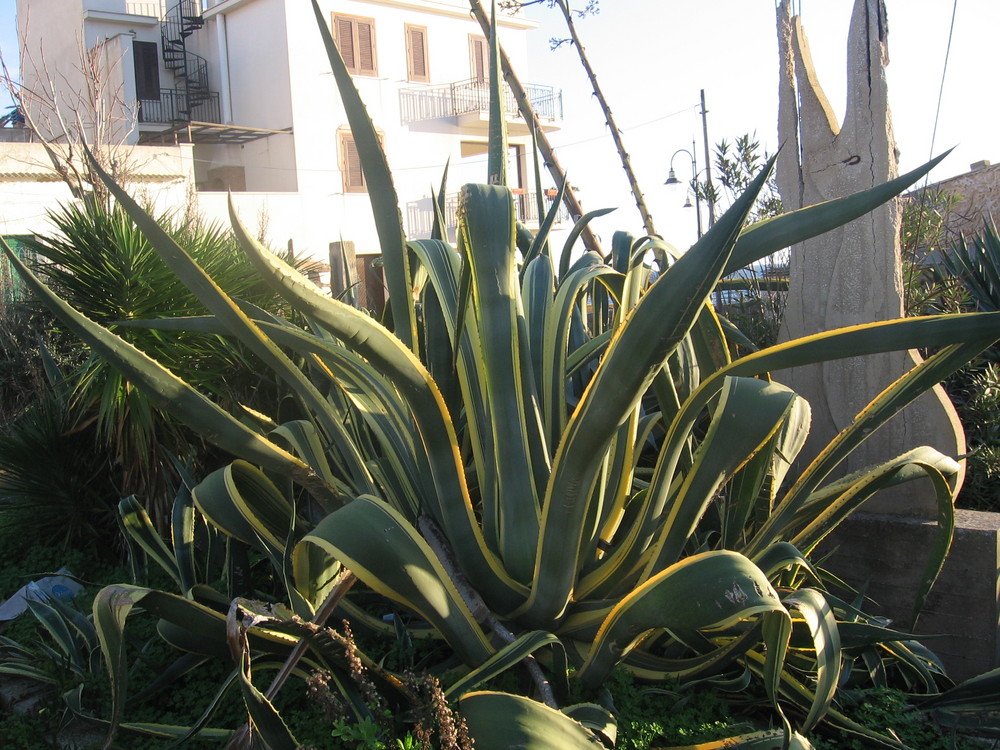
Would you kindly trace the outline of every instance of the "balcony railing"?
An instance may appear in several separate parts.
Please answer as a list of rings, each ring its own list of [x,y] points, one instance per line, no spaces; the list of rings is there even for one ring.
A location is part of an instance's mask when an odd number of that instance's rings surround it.
[[[406,124],[475,113],[489,113],[489,84],[476,78],[435,87],[402,89],[400,93],[401,121]],[[548,86],[527,83],[524,88],[533,109],[541,120],[555,121],[562,119],[562,91]],[[503,109],[508,118],[521,118],[516,99],[509,87],[504,84]]]
[[[206,97],[203,101],[192,100],[192,96],[188,91],[177,89],[161,89],[159,99],[140,99],[139,104],[139,123],[171,124],[195,121],[199,122],[218,123],[221,118],[218,92],[199,93],[197,98]]]
[[[164,18],[166,11],[166,0],[151,0],[139,1],[125,0],[125,12],[130,14],[153,17],[160,19]]]

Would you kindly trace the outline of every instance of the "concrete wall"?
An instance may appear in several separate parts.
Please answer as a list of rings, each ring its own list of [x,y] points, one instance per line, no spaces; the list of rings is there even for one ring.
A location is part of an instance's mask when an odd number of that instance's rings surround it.
[[[59,205],[73,200],[70,190],[55,174],[42,146],[38,144],[1,144],[0,149],[0,235],[42,234],[52,229],[46,215]],[[193,188],[193,158],[190,144],[172,147],[134,146],[129,159],[133,166],[134,179],[126,185],[132,194],[144,202],[149,202],[157,213],[180,210],[185,206]]]
[[[940,657],[952,679],[961,681],[1000,666],[1000,577],[1000,514],[957,509],[954,541],[942,572],[928,599],[915,629],[918,634],[941,636],[927,639],[923,643]],[[936,523],[899,517],[857,514],[840,527],[821,547],[818,554],[833,552],[833,558],[824,566],[856,588],[867,586],[867,595],[875,602],[865,604],[862,610],[892,618],[891,627],[906,630],[910,627],[916,592],[937,530]]]

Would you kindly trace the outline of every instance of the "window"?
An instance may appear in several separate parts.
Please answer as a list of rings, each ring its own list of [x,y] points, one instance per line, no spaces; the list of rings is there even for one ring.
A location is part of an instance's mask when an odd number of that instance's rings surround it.
[[[160,89],[158,51],[158,45],[154,42],[133,41],[133,53],[136,93],[136,99],[141,100],[160,100]]]
[[[428,63],[427,29],[424,27],[407,24],[405,25],[408,80],[416,82],[430,82]]]
[[[360,155],[352,133],[341,131],[339,137],[341,169],[343,180],[343,189],[345,193],[363,193],[368,191],[361,165]]]
[[[487,80],[489,69],[489,46],[486,38],[480,36],[470,35],[469,39],[470,43],[470,56],[471,78],[479,84],[484,84]]]
[[[349,71],[355,75],[372,76],[377,75],[377,68],[374,23],[374,19],[334,14],[333,19],[334,36],[339,50]]]

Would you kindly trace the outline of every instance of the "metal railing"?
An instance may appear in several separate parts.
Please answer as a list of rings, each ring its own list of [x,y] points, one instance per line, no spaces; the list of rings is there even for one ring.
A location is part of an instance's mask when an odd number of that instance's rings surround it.
[[[470,79],[441,86],[401,89],[400,94],[401,121],[405,124],[474,113],[485,113],[489,111],[489,86],[487,82],[476,79]],[[524,87],[530,103],[539,119],[553,121],[563,119],[562,92],[550,86],[527,83]],[[520,111],[512,91],[504,84],[503,109],[507,118],[521,118]]]
[[[212,123],[219,123],[221,118],[218,92],[209,92],[205,100],[191,106],[190,110],[187,109],[190,95],[187,91],[176,89],[161,89],[159,99],[139,99],[139,123],[147,123],[166,124],[192,121]]]

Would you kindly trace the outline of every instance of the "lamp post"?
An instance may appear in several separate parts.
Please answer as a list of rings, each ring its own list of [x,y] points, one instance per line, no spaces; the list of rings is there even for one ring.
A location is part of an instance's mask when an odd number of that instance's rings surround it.
[[[667,179],[664,184],[668,186],[672,186],[681,184],[681,182],[676,176],[673,164],[676,156],[682,153],[687,154],[691,159],[691,165],[692,175],[690,187],[692,187],[694,193],[697,228],[697,236],[700,240],[703,234],[700,204],[700,196],[696,183],[698,175],[697,162],[695,154],[695,144],[692,140],[692,150],[682,149],[677,150],[671,157],[670,162],[670,166]],[[686,198],[685,207],[690,207],[691,205],[689,196],[686,193]]]

